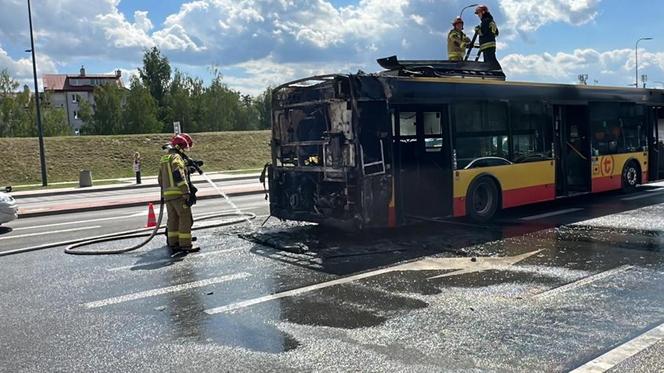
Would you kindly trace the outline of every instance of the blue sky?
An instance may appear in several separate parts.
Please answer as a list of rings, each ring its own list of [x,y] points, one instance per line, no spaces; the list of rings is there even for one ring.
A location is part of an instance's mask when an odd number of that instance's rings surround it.
[[[309,75],[334,72],[379,71],[374,59],[395,54],[408,59],[444,59],[444,39],[450,28],[449,22],[469,1],[449,0],[178,0],[33,0],[33,11],[40,73],[76,73],[83,64],[88,72],[107,73],[120,68],[125,77],[135,74],[145,48],[158,46],[177,69],[209,80],[211,66],[219,67],[227,84],[245,93],[256,94],[268,86]],[[573,83],[581,73],[589,74],[589,82],[624,86],[634,82],[634,43],[638,38],[648,36],[656,39],[640,44],[640,71],[647,74],[651,85],[656,81],[664,81],[664,6],[660,0],[489,0],[485,3],[491,8],[501,31],[498,56],[510,80]],[[26,0],[2,0],[3,11],[0,15],[0,69],[7,68],[15,78],[27,83],[31,76],[30,56],[23,51],[29,48]],[[464,15],[469,33],[478,21],[470,9]]]

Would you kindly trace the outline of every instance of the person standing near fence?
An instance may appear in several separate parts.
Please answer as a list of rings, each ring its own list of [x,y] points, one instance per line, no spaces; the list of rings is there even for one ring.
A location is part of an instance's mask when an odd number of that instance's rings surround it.
[[[133,165],[133,169],[135,173],[136,180],[136,184],[141,184],[141,157],[139,152],[135,152],[134,156]]]

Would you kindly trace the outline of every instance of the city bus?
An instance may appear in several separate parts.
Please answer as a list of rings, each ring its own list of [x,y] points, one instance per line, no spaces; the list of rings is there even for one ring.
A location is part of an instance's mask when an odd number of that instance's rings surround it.
[[[500,210],[569,197],[616,190],[631,191],[638,185],[658,180],[663,173],[659,160],[659,133],[664,115],[664,91],[653,89],[509,82],[500,71],[490,71],[480,62],[413,61],[399,62],[393,58],[378,61],[387,70],[377,73],[338,74],[310,77],[285,84],[274,89],[272,101],[271,163],[267,166],[271,215],[282,219],[304,221],[356,229],[394,227],[422,221],[466,217],[477,222],[488,222]]]

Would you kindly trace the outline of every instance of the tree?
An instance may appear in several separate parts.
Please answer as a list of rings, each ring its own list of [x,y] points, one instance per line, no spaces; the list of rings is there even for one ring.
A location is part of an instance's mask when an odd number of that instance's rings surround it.
[[[271,128],[272,97],[273,90],[270,86],[266,90],[254,99],[254,106],[257,113],[258,129],[267,129]]]
[[[200,79],[191,77],[176,69],[166,98],[164,132],[171,132],[171,123],[177,121],[181,123],[183,131],[190,132],[195,132],[200,131],[199,125],[201,120],[200,111],[195,100],[199,100],[203,89],[203,83]]]
[[[124,89],[114,84],[105,84],[95,88],[94,95],[95,105],[94,114],[91,120],[87,121],[82,130],[84,134],[107,135],[120,134],[123,130],[122,122],[123,118],[122,107],[125,94]]]
[[[150,94],[148,90],[137,77],[133,77],[131,81],[130,90],[126,99],[127,103],[125,107],[124,116],[124,127],[123,134],[153,133],[161,131],[162,125],[157,118],[157,114],[158,110],[156,100]]]
[[[171,68],[168,59],[162,55],[157,47],[153,47],[151,50],[145,50],[143,58],[143,68],[139,68],[140,77],[145,87],[149,89],[150,93],[157,101],[160,107],[164,107],[164,98],[168,88],[171,77]]]

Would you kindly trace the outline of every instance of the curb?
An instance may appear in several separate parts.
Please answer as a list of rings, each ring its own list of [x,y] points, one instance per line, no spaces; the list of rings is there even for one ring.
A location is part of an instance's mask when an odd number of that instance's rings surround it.
[[[31,212],[19,214],[18,219],[49,216],[66,214],[83,212],[107,210],[120,208],[144,206],[149,203],[157,204],[161,203],[159,198],[154,200],[148,200],[126,203],[120,202],[116,204],[112,204],[100,206],[89,206],[63,210],[43,211]],[[240,192],[228,193],[228,197],[237,197],[242,196],[264,194],[265,190],[259,189],[261,190],[244,191]],[[216,195],[212,195],[202,196],[197,199],[202,200],[224,198],[220,195]]]
[[[45,197],[70,194],[81,194],[111,191],[118,191],[134,189],[143,189],[160,187],[158,183],[149,184],[130,184],[118,186],[119,185],[110,184],[107,186],[96,188],[81,188],[77,189],[45,191],[45,192],[26,195],[15,195],[14,193],[10,193],[14,199],[19,200],[23,198],[32,198]],[[251,175],[241,176],[235,177],[216,178],[211,179],[216,182],[250,180],[258,178],[258,175]],[[208,182],[205,180],[197,180],[192,182],[195,184],[204,184]]]

